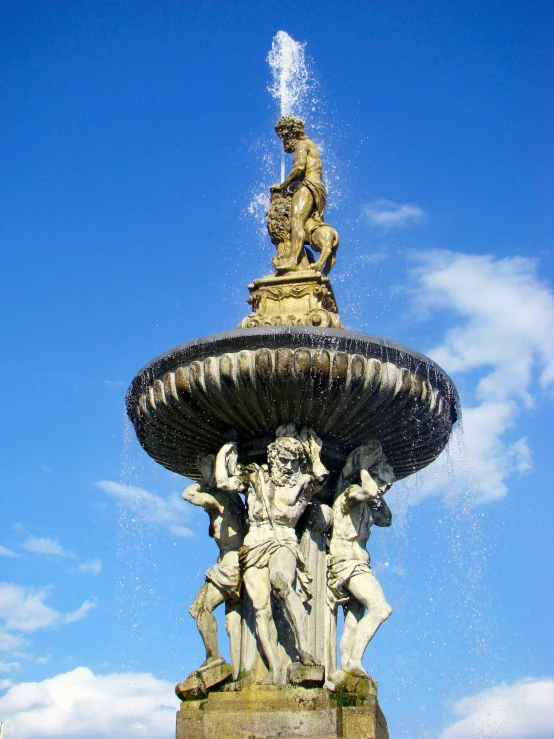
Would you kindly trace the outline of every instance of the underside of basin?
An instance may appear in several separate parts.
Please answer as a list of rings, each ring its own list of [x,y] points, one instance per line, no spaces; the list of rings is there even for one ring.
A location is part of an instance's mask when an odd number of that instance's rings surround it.
[[[407,476],[431,463],[445,447],[458,413],[458,401],[455,387],[445,372],[428,358],[405,347],[380,338],[338,329],[282,326],[237,330],[209,336],[176,347],[147,364],[134,379],[127,394],[127,410],[140,442],[149,455],[170,470],[194,479],[199,478],[196,462],[199,453],[215,453],[229,438],[237,439],[243,463],[261,459],[279,424],[292,423],[313,428],[323,441],[323,459],[335,466],[355,447],[372,439],[379,439],[398,479]]]

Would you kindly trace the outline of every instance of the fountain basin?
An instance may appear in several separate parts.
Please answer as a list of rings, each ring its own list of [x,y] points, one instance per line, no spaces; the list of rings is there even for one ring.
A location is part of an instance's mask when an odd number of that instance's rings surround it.
[[[241,462],[262,461],[267,444],[274,439],[276,427],[289,422],[313,428],[323,441],[323,461],[333,467],[358,445],[378,438],[398,480],[430,464],[443,450],[458,415],[459,402],[456,390],[448,375],[430,359],[406,347],[378,337],[338,329],[290,326],[239,329],[198,339],[173,348],[147,364],[133,380],[127,394],[127,411],[142,446],[150,456],[168,469],[193,479],[200,478],[195,462],[199,453],[215,453],[230,437],[238,440]]]

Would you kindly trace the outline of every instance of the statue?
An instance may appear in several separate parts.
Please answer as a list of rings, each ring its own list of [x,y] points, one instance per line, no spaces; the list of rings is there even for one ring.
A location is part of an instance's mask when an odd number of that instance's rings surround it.
[[[270,670],[268,681],[278,685],[284,681],[278,653],[278,640],[271,607],[272,591],[280,601],[293,631],[300,660],[306,666],[317,665],[307,646],[305,601],[310,597],[310,577],[306,569],[295,530],[296,524],[328,472],[320,460],[321,441],[313,431],[303,430],[299,436],[292,424],[277,428],[277,439],[267,447],[268,466],[253,465],[247,495],[249,530],[239,553],[245,588],[252,602],[256,618],[256,631]]]
[[[383,455],[381,445],[378,441],[373,441],[354,450],[348,457],[337,484],[337,493],[333,507],[333,527],[328,556],[328,586],[336,604],[342,604],[345,612],[344,630],[340,645],[341,671],[361,677],[369,677],[362,666],[362,657],[369,642],[381,624],[388,618],[392,611],[384,596],[383,592],[369,565],[369,555],[365,547],[369,538],[372,524],[383,527],[391,526],[392,514],[382,496],[391,486],[395,479],[393,471]]]
[[[242,580],[239,564],[239,549],[244,539],[246,519],[245,506],[237,491],[243,490],[243,485],[237,473],[237,448],[235,443],[228,443],[221,448],[214,460],[214,455],[199,455],[197,464],[202,477],[201,483],[195,483],[186,488],[182,495],[183,499],[206,510],[210,518],[209,535],[214,538],[219,548],[219,556],[215,565],[206,572],[205,580],[189,611],[195,620],[206,650],[206,658],[199,670],[207,669],[225,663],[219,651],[217,628],[217,622],[213,612],[220,604],[225,603],[226,617],[226,626],[231,646],[231,662],[238,664],[240,652],[240,636],[241,622],[240,609]]]
[[[335,263],[339,239],[337,231],[324,222],[323,216],[327,197],[326,189],[322,181],[322,165],[320,152],[316,144],[305,135],[303,122],[294,116],[282,116],[274,127],[286,152],[294,154],[292,169],[284,181],[271,187],[271,203],[267,214],[269,235],[279,251],[273,262],[278,272],[310,269],[327,275]],[[305,243],[321,255],[319,260],[310,262],[304,249]]]

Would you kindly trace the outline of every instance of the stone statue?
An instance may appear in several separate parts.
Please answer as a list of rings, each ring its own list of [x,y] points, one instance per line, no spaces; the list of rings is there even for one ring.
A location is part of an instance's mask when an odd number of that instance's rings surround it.
[[[379,441],[373,441],[354,450],[348,457],[337,484],[337,493],[333,508],[333,527],[328,556],[328,586],[336,604],[342,604],[345,612],[344,630],[340,645],[341,671],[361,677],[369,677],[362,666],[362,657],[369,642],[379,627],[391,615],[391,609],[385,598],[381,587],[374,575],[369,564],[369,555],[365,547],[373,524],[389,527],[393,516],[382,496],[390,487],[395,479],[392,469],[385,460]]]
[[[253,465],[247,494],[249,530],[239,553],[245,586],[255,611],[257,635],[270,669],[268,681],[277,684],[284,682],[278,651],[278,639],[271,606],[272,591],[279,600],[292,629],[301,663],[308,666],[317,664],[307,647],[305,602],[310,596],[310,577],[306,569],[295,530],[296,524],[328,472],[320,460],[321,441],[313,431],[303,430],[299,436],[292,424],[277,428],[277,439],[267,447],[268,466]]]
[[[206,510],[210,519],[209,535],[214,538],[219,548],[219,556],[216,564],[206,572],[205,581],[189,610],[195,620],[205,646],[206,658],[199,670],[223,664],[224,660],[219,651],[217,627],[217,622],[213,612],[220,604],[225,603],[226,615],[226,626],[230,641],[232,662],[238,664],[240,657],[240,636],[241,622],[240,609],[242,580],[239,564],[239,550],[246,532],[246,513],[244,504],[237,492],[244,489],[237,470],[237,446],[233,442],[222,446],[214,460],[214,455],[200,455],[197,463],[203,481],[188,486],[182,495],[183,499]]]
[[[271,187],[271,204],[267,214],[269,233],[279,252],[272,262],[278,271],[291,271],[308,268],[327,275],[335,263],[339,239],[337,231],[324,222],[323,216],[327,197],[326,189],[322,181],[322,165],[320,152],[316,144],[305,136],[303,121],[294,116],[282,116],[274,127],[286,152],[294,155],[291,171],[284,181]],[[306,243],[321,255],[317,262],[310,263],[303,248]]]

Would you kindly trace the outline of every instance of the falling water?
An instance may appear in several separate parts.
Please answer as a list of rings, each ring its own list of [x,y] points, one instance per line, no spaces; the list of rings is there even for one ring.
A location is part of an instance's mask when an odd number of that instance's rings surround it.
[[[267,60],[270,66],[273,80],[267,89],[270,93],[279,103],[281,116],[296,115],[300,117],[313,85],[305,54],[305,45],[296,41],[283,30],[277,32],[273,40],[271,49],[267,56]],[[285,176],[285,159],[283,151],[281,158],[281,182]]]

